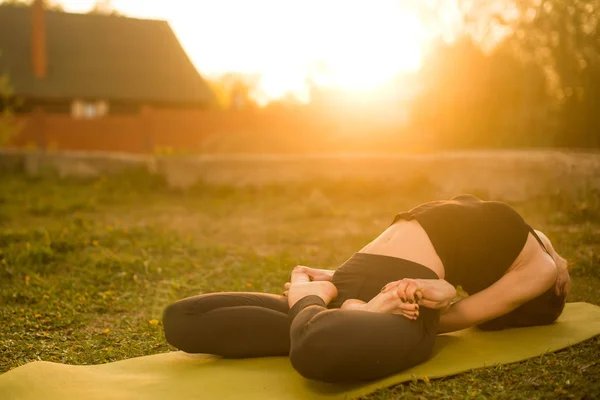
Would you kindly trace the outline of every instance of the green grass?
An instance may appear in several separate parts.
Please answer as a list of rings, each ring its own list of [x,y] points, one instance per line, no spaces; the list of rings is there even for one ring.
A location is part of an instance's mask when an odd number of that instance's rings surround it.
[[[187,191],[168,191],[161,179],[139,172],[132,172],[93,181],[60,180],[50,177],[34,179],[17,174],[0,175],[0,373],[36,359],[73,364],[101,363],[174,350],[164,342],[160,321],[162,309],[176,299],[195,294],[229,290],[280,292],[292,268],[298,264],[320,267],[336,267],[387,226],[396,212],[437,197],[435,185],[423,178],[399,188],[359,181],[324,182],[242,189],[224,186],[200,185]],[[429,381],[417,380],[369,395],[369,399],[432,398],[448,399],[479,398],[600,398],[600,340],[596,338],[565,350],[520,363],[477,370],[448,378]],[[571,261],[574,285],[569,301],[585,301],[600,304],[600,204],[598,192],[584,185],[565,194],[514,205],[532,224],[548,233],[558,250]]]

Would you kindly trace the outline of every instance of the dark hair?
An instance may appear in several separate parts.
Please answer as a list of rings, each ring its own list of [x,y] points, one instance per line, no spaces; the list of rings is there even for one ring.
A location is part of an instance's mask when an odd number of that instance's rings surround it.
[[[513,327],[521,327],[552,324],[559,317],[564,309],[566,294],[562,293],[556,296],[554,284],[545,293],[525,303],[509,313],[494,319],[478,325],[479,328],[485,330],[498,330]]]

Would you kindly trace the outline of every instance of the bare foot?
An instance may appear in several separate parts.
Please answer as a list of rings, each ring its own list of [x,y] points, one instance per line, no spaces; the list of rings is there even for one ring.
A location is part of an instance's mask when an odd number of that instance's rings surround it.
[[[324,301],[326,305],[330,303],[332,299],[336,297],[338,293],[337,288],[331,282],[325,281],[303,281],[299,282],[292,282],[289,289],[288,298],[288,302],[290,309],[297,302],[304,297],[311,295],[315,295],[319,297]]]
[[[359,310],[364,310],[365,306],[367,303],[361,300],[357,299],[349,299],[344,302],[340,308],[342,309]]]
[[[362,309],[366,311],[385,313],[399,314],[411,319],[415,319],[418,317],[419,311],[418,305],[413,303],[403,302],[397,290],[390,290],[380,293],[363,306]]]
[[[401,301],[396,290],[389,290],[389,291],[380,293],[372,299],[367,303],[365,305],[364,309],[367,311],[378,312],[385,313],[390,312],[396,308]]]

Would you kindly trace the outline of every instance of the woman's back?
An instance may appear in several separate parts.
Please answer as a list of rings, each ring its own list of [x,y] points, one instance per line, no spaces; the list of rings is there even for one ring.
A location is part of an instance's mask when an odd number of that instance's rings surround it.
[[[495,282],[511,267],[525,246],[530,229],[521,216],[509,206],[501,202],[483,201],[471,195],[463,195],[452,199],[425,203],[409,211],[398,214],[389,228],[381,235],[362,249],[361,252],[404,258],[424,265],[455,286],[460,285],[470,294],[481,291]]]

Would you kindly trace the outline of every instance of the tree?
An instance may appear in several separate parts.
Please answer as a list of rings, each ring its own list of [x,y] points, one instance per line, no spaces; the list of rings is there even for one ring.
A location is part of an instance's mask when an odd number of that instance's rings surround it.
[[[523,58],[534,61],[545,71],[548,94],[553,102],[557,121],[555,144],[563,146],[600,146],[600,114],[597,110],[600,99],[600,0],[482,0],[475,2],[471,1],[463,10],[468,16],[467,20],[471,27],[476,25],[495,26],[510,30],[512,33],[508,39],[514,46],[516,52]],[[502,14],[502,10],[513,10],[513,18],[505,18]]]
[[[211,89],[215,94],[219,107],[223,109],[252,109],[258,107],[257,103],[252,96],[258,84],[259,80],[257,76],[238,74],[240,73],[227,73],[209,80],[207,80]]]
[[[98,14],[116,16],[122,16],[122,14],[117,11],[114,7],[111,0],[96,0],[94,7],[87,13],[92,14]]]
[[[450,145],[480,142],[493,133],[492,141],[500,140],[507,144],[600,147],[600,115],[597,111],[600,100],[600,0],[432,0],[422,7],[425,23],[431,27],[444,27],[448,4],[456,4],[460,15],[452,25],[453,32],[445,36],[446,42],[435,46],[425,64],[423,80],[427,88],[415,105],[418,124],[435,128],[440,139]],[[512,136],[501,132],[501,127],[512,131]],[[465,44],[466,37],[472,42],[471,48]]]
[[[64,7],[57,1],[50,1],[46,0],[46,5],[45,5],[47,10],[58,12],[65,12]]]
[[[0,6],[6,5],[7,6],[28,7],[32,4],[34,0],[0,0]],[[45,8],[48,10],[60,12],[64,12],[64,8],[61,4],[56,1],[52,1],[46,0],[45,3]]]
[[[572,0],[568,1],[546,0],[537,5],[528,1],[519,2],[523,10],[533,17],[519,21],[517,28],[523,38],[520,43],[525,50],[535,55],[548,66],[550,87],[559,107],[559,128],[558,144],[563,145],[590,146],[600,146],[600,116],[597,111],[600,100],[600,33],[599,29],[600,9],[600,2],[596,0]]]
[[[0,6],[10,6],[25,7],[29,6],[32,2],[34,0],[4,0],[0,1]]]

